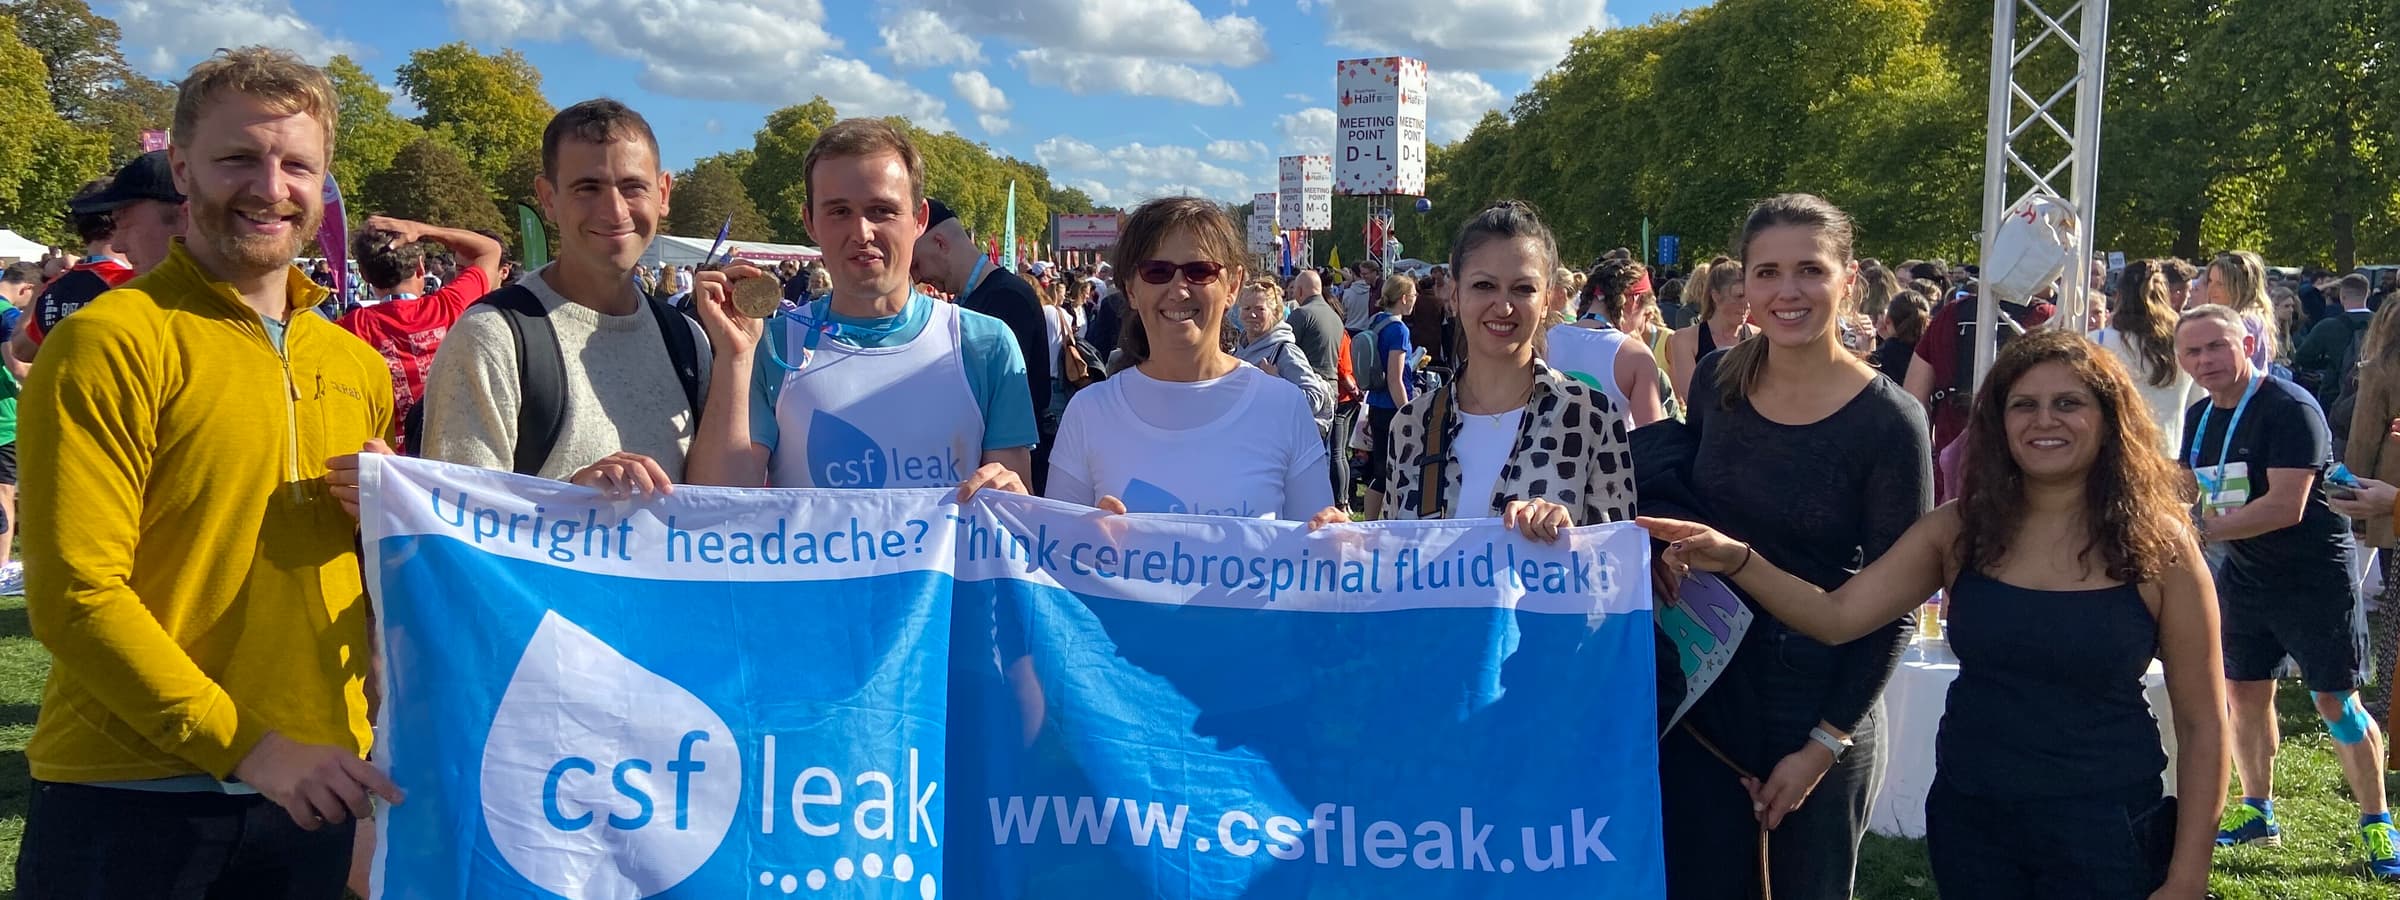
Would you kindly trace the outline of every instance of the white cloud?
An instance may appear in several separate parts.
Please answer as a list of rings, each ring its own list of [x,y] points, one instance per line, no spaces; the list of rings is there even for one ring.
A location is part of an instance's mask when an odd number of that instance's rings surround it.
[[[1184,65],[1139,58],[1100,56],[1047,47],[1021,51],[1014,58],[1032,83],[1061,88],[1079,96],[1103,93],[1162,97],[1207,106],[1240,105],[1239,95],[1223,76]]]
[[[1506,111],[1510,100],[1474,72],[1433,70],[1429,73],[1427,125],[1429,141],[1435,144],[1448,144],[1464,138],[1488,111]]]
[[[1279,116],[1276,127],[1283,144],[1281,152],[1287,155],[1301,154],[1318,155],[1331,153],[1335,145],[1337,117],[1330,108],[1315,107]]]
[[[989,114],[978,114],[977,119],[978,125],[988,134],[996,136],[1003,134],[1010,130],[1014,125],[1007,117]]]
[[[724,129],[723,123],[719,119],[712,117],[705,121],[703,127],[705,132],[712,135],[722,134]]]
[[[1229,14],[1210,19],[1189,0],[916,0],[917,5],[972,33],[1010,37],[1029,46],[1130,59],[1164,60],[1241,67],[1264,61],[1269,55],[1264,25],[1256,18]]]
[[[1305,105],[1316,102],[1311,94],[1294,92],[1285,94],[1284,99],[1288,101]]]
[[[824,9],[818,0],[446,0],[459,31],[499,45],[518,40],[581,40],[599,52],[640,63],[637,81],[646,89],[682,97],[717,100],[740,98],[776,105],[803,101],[820,94],[845,115],[900,115],[933,132],[952,129],[943,102],[854,58],[839,55],[843,43],[824,28]]]
[[[1588,29],[1608,23],[1605,0],[1316,0],[1313,5],[1325,11],[1327,31],[1335,44],[1372,53],[1402,52],[1425,60],[1434,69],[1487,69],[1538,72],[1556,64],[1564,55],[1572,39]]]
[[[1010,111],[1011,105],[1004,93],[979,71],[953,72],[950,80],[954,90],[969,107],[980,113],[1000,113]]]
[[[1270,152],[1264,143],[1247,140],[1213,140],[1204,148],[1207,155],[1216,159],[1233,162],[1250,162],[1264,157]]]
[[[1273,188],[1272,179],[1206,162],[1203,151],[1183,146],[1156,146],[1134,143],[1105,149],[1063,134],[1040,142],[1034,149],[1035,159],[1067,183],[1072,184],[1103,205],[1128,206],[1157,196],[1192,195],[1239,202],[1248,200],[1252,193]]]
[[[358,54],[358,44],[326,35],[296,13],[288,0],[122,0],[117,6],[116,20],[122,31],[122,45],[129,60],[152,74],[174,78],[190,65],[213,53],[216,49],[260,44],[293,50],[312,63],[322,63],[335,54]]]
[[[942,17],[921,9],[908,9],[891,16],[879,30],[883,43],[882,52],[896,64],[911,67],[927,67],[943,65],[967,65],[982,62],[981,44],[973,37],[954,28]]]

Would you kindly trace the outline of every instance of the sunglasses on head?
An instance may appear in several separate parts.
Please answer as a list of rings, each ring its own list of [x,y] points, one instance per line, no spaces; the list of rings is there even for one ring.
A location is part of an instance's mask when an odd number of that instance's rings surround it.
[[[1202,261],[1179,264],[1163,260],[1146,260],[1135,265],[1136,274],[1146,283],[1157,285],[1169,284],[1179,271],[1186,282],[1193,285],[1206,285],[1215,282],[1226,267],[1218,263]]]

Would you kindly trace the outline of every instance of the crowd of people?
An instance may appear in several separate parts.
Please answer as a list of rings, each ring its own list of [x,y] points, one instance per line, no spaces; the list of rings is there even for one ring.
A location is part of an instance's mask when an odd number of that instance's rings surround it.
[[[544,129],[536,199],[560,237],[553,262],[520,272],[493,235],[370,215],[347,248],[363,288],[339,299],[296,261],[317,233],[338,105],[326,76],[287,52],[248,47],[211,56],[180,82],[171,149],[140,156],[68,206],[82,252],[0,271],[10,333],[0,391],[0,589],[13,585],[7,534],[22,542],[28,618],[55,661],[27,758],[35,784],[17,866],[20,897],[332,897],[359,877],[358,820],[406,795],[371,764],[369,616],[355,541],[362,453],[397,453],[569,482],[632,501],[692,485],[1021,491],[1117,513],[1174,512],[1307,522],[1497,517],[1535,542],[1576,526],[1639,520],[1656,538],[1655,595],[1672,604],[1691,569],[1721,573],[1758,612],[1733,661],[1659,747],[1669,893],[1687,897],[1848,897],[1886,748],[1882,694],[1923,614],[1943,615],[1961,666],[1942,724],[1928,821],[1935,878],[1944,897],[2203,897],[2214,847],[2274,841],[2275,688],[2289,657],[2333,740],[2360,812],[2359,851],[2376,877],[2400,878],[2383,788],[2385,691],[2359,692],[2393,667],[2400,577],[2377,577],[2353,547],[2393,548],[2400,479],[2400,308],[2363,275],[2277,274],[2251,253],[2094,267],[2092,318],[2056,324],[2053,297],[1995,297],[2008,328],[1980,334],[1974,267],[1856,259],[1848,216],[1807,193],[1766,198],[1744,215],[1725,256],[1658,272],[1618,250],[1574,271],[1532,204],[1500,201],[1470,218],[1423,279],[1378,267],[1260,272],[1223,207],[1199,198],[1159,198],[1132,210],[1106,263],[1000,267],[926,184],[925,162],[904,132],[879,119],[845,119],[822,130],[802,164],[817,263],[642,266],[673,196],[656,136],[641,114],[611,99],[569,105]],[[2177,737],[2175,797],[2141,681],[2162,660]],[[832,428],[895,450],[863,461],[812,458],[811,436]],[[742,282],[773,277],[782,305],[762,319],[735,304]],[[1669,647],[1660,648],[1661,721],[1687,690]],[[2000,346],[1980,385],[1970,361],[1983,340]]]

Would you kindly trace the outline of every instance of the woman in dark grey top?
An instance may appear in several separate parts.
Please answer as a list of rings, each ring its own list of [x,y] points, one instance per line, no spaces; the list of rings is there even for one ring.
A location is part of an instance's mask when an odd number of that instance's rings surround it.
[[[1930,506],[1933,491],[1927,423],[1919,403],[1839,344],[1838,324],[1850,309],[1853,262],[1848,217],[1824,201],[1810,195],[1781,195],[1754,206],[1740,236],[1746,293],[1764,337],[1708,356],[1696,370],[1686,422],[1698,433],[1691,488],[1707,522],[1811,583],[1830,591],[1888,549]],[[1730,665],[1661,748],[1669,895],[1683,899],[1757,896],[1759,870],[1728,861],[1749,858],[1759,823],[1773,829],[1769,857],[1774,896],[1781,900],[1848,897],[1882,755],[1877,736],[1881,694],[1914,627],[1906,617],[1844,644],[1829,647],[1795,631],[1753,604],[1757,616]]]

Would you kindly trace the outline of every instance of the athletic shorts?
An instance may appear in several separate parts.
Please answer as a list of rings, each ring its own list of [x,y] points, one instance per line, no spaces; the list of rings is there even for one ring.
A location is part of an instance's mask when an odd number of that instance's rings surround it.
[[[17,449],[16,445],[13,441],[6,444],[0,444],[0,484],[13,486],[18,484],[18,472]]]
[[[2274,592],[2277,596],[2247,595],[2229,588],[2220,580],[2224,666],[2228,681],[2264,681],[2274,679],[2287,656],[2296,663],[2307,690],[2322,693],[2342,693],[2355,690],[2367,681],[2368,640],[2363,605],[2355,591],[2339,585],[2305,589],[2288,588]]]

